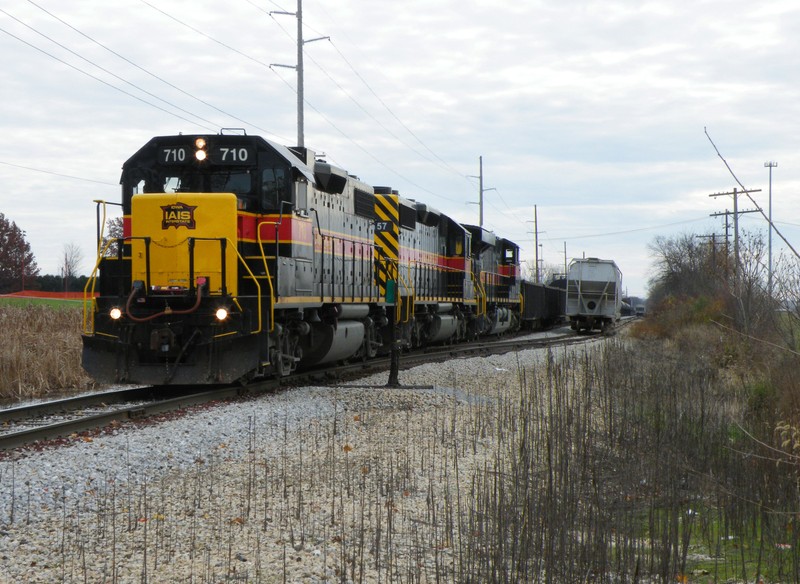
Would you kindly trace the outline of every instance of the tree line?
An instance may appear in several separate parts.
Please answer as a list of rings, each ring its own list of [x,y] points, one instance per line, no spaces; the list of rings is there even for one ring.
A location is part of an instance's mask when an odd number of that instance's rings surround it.
[[[74,292],[83,290],[88,279],[87,275],[79,275],[80,265],[83,259],[82,252],[76,244],[71,243],[65,244],[58,274],[42,274],[24,231],[13,221],[0,212],[0,294],[6,294],[28,290],[38,290],[50,292]]]

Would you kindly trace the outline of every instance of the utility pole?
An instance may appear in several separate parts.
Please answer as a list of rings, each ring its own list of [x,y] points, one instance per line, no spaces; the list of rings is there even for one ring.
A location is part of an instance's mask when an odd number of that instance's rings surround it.
[[[709,195],[709,197],[729,196],[733,195],[733,201],[734,239],[734,289],[738,294],[738,286],[740,258],[739,247],[739,239],[738,218],[740,214],[758,212],[758,209],[739,211],[738,206],[738,196],[741,194],[748,194],[756,192],[760,192],[760,189],[739,191],[736,187],[732,192],[717,193]],[[727,240],[727,216],[729,212],[725,210],[726,220],[726,242]],[[717,216],[723,213],[717,213],[710,216]]]
[[[467,175],[471,178],[479,178],[479,200],[477,204],[479,205],[479,227],[483,228],[484,218],[484,192],[492,190],[496,190],[496,188],[484,188],[482,156],[479,156],[479,175]],[[476,204],[471,202],[468,204]]]
[[[718,269],[717,268],[717,253],[716,255],[717,240],[718,234],[711,234],[709,235],[696,235],[695,238],[700,239],[709,239],[710,241],[712,253],[712,265],[714,270]],[[726,247],[726,253],[727,251],[727,214],[726,217],[726,233],[725,237]]]
[[[479,225],[482,229],[484,216],[483,203],[483,195],[484,191],[483,184],[483,173],[482,156],[479,156]]]
[[[299,147],[304,147],[304,75],[303,52],[302,19],[302,0],[297,0],[297,8],[296,12],[297,20],[297,127],[297,143]]]
[[[540,260],[539,255],[538,230],[538,218],[537,207],[538,206],[534,205],[534,221],[525,221],[528,223],[533,223],[534,227],[534,231],[533,232],[534,236],[535,252],[535,272],[534,281],[539,284],[540,280],[540,273],[539,264]],[[566,249],[566,242],[565,247]],[[566,255],[565,260],[566,262]]]
[[[778,163],[774,161],[764,162],[764,166],[769,168],[769,199],[768,220],[769,224],[768,247],[768,294],[772,297],[773,281],[773,267],[772,244],[772,232],[773,228],[772,219],[772,169],[778,166]]]
[[[280,11],[271,11],[269,15],[276,14],[296,16],[297,20],[297,65],[270,64],[270,67],[277,67],[292,68],[296,70],[297,74],[297,146],[304,147],[304,77],[303,48],[304,44],[320,40],[330,39],[329,36],[320,37],[303,41],[302,29],[302,0],[297,0],[297,9],[295,13]]]
[[[538,220],[537,207],[538,206],[534,205],[534,223],[535,245],[535,282],[538,283],[540,282],[539,257],[538,229]]]

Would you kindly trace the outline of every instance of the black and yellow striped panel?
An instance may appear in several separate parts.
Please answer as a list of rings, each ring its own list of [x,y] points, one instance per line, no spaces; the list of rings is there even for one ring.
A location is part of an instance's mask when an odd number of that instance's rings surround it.
[[[375,272],[376,284],[380,291],[380,296],[386,296],[388,281],[397,281],[398,263],[400,249],[399,236],[399,195],[375,194],[375,212],[376,220],[374,234]]]

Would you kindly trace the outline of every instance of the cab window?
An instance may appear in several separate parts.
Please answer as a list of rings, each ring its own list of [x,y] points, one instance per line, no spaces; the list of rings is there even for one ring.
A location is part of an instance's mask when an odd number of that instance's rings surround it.
[[[278,167],[279,168],[265,168],[262,172],[261,180],[262,208],[266,210],[278,210],[280,207],[280,203],[286,193],[288,183],[286,175],[286,169]]]

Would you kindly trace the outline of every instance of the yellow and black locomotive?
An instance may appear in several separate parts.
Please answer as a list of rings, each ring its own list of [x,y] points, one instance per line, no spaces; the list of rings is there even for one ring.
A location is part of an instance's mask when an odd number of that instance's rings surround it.
[[[259,137],[237,134],[164,136],[153,138],[122,165],[123,237],[103,239],[96,268],[89,282],[83,332],[83,366],[97,381],[162,385],[227,383],[259,376],[284,376],[299,368],[387,353],[395,337],[411,346],[462,340],[514,330],[520,327],[521,286],[518,245],[479,227],[463,225],[425,205],[402,197],[389,187],[371,187],[341,169],[316,159],[313,152],[304,148],[288,148]]]

